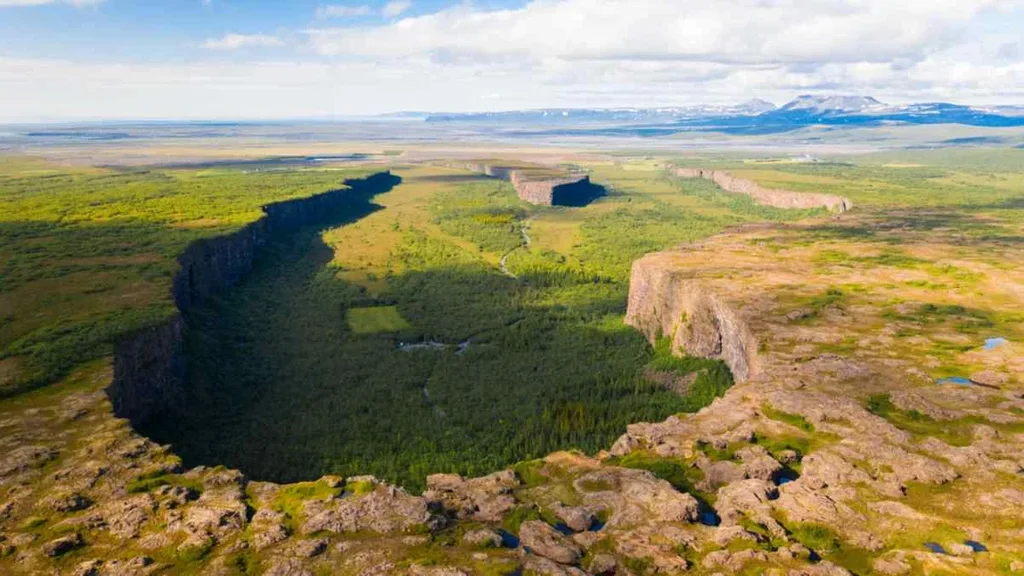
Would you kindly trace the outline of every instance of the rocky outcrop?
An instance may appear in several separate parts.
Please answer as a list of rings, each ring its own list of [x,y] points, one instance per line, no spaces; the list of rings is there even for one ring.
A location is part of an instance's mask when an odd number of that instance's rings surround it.
[[[686,269],[680,269],[672,265],[669,254],[650,254],[633,263],[626,321],[653,342],[660,337],[670,338],[672,351],[676,353],[724,360],[737,382],[744,382],[755,373],[757,366],[757,342],[741,315],[698,279],[690,275]]]
[[[345,188],[263,206],[264,216],[230,234],[194,241],[178,258],[180,268],[172,280],[171,295],[177,311],[162,324],[146,328],[124,336],[114,346],[114,377],[107,391],[117,415],[139,425],[149,420],[153,415],[179,403],[184,392],[185,362],[183,354],[183,337],[186,326],[184,318],[189,309],[204,302],[207,298],[238,283],[251,272],[259,247],[267,243],[272,236],[339,219],[348,214],[366,209],[371,196],[388,190],[401,180],[387,171],[364,178],[345,180]]]
[[[678,177],[685,178],[701,178],[712,181],[725,191],[750,196],[757,204],[786,209],[805,209],[824,208],[835,213],[842,213],[852,208],[852,201],[839,196],[828,194],[800,192],[790,190],[765,188],[753,181],[735,177],[724,171],[709,170],[686,168],[676,168],[673,173]]]
[[[520,199],[535,205],[560,206],[583,206],[604,193],[603,187],[592,183],[588,175],[567,173],[561,176],[552,174],[553,170],[538,167],[537,169],[511,167],[485,163],[469,163],[457,167],[507,181],[513,185]]]

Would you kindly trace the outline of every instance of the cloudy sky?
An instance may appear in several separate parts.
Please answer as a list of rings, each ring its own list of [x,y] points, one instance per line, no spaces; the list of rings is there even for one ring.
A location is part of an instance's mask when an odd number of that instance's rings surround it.
[[[0,0],[0,122],[72,119],[184,119],[325,117],[372,114],[402,110],[471,111],[548,107],[606,107],[734,103],[758,97],[780,104],[798,94],[867,94],[892,103],[939,100],[983,104],[1024,104],[1024,0],[485,0],[458,2],[439,0],[292,1],[276,0]]]

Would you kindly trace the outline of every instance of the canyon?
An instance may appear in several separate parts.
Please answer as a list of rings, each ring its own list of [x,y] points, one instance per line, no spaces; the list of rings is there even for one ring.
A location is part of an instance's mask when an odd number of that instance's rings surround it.
[[[337,219],[347,213],[368,208],[370,198],[393,187],[401,180],[386,170],[361,179],[349,179],[344,182],[346,188],[263,206],[264,216],[230,234],[196,241],[189,246],[178,259],[180,268],[172,280],[171,295],[176,311],[163,324],[149,327],[123,337],[115,344],[113,377],[108,393],[116,415],[127,419],[136,425],[143,425],[158,412],[164,412],[181,402],[184,390],[185,362],[183,355],[183,332],[187,329],[183,316],[193,307],[243,280],[251,271],[259,248],[267,243],[271,236]]]
[[[397,184],[397,176],[383,173],[348,183],[349,189],[266,206],[263,218],[228,236],[197,241],[182,252],[171,295],[178,312],[163,323],[117,341],[114,357],[88,363],[51,388],[14,398],[0,408],[0,572],[89,576],[172,573],[302,575],[622,575],[767,573],[794,576],[1024,573],[1019,509],[1024,505],[1024,386],[1019,324],[1024,272],[1001,263],[1024,260],[1014,227],[989,218],[935,211],[870,211],[782,224],[751,224],[639,258],[632,266],[624,321],[657,346],[666,340],[675,355],[716,358],[728,364],[737,384],[697,413],[632,424],[606,450],[557,452],[479,477],[432,473],[420,495],[370,476],[332,476],[291,484],[258,481],[225,466],[186,466],[172,448],[138,434],[136,427],[181,400],[187,314],[247,278],[261,249],[273,235],[371,209],[370,197]],[[951,366],[964,366],[963,385],[935,382]],[[992,331],[1002,335],[998,346],[986,346]],[[544,221],[531,223],[542,239]],[[474,342],[470,355],[489,344]]]

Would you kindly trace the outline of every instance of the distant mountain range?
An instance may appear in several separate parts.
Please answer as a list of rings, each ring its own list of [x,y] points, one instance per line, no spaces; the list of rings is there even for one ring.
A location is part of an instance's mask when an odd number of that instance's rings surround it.
[[[556,127],[585,129],[586,134],[606,132],[620,135],[632,133],[641,136],[663,135],[683,131],[714,131],[738,134],[761,134],[790,131],[814,125],[863,126],[894,124],[959,124],[988,127],[1024,126],[1024,106],[975,107],[948,103],[923,103],[903,105],[889,105],[867,96],[824,96],[802,95],[780,107],[762,100],[754,100],[734,106],[706,106],[651,108],[560,108],[478,113],[431,114],[403,113],[397,116],[422,118],[428,123],[475,123],[551,129]]]

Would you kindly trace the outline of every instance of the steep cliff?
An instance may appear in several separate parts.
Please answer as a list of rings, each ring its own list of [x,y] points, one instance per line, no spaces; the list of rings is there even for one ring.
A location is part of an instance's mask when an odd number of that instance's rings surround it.
[[[701,178],[712,181],[724,190],[729,192],[747,195],[753,198],[756,203],[766,206],[787,209],[803,209],[824,208],[833,212],[842,213],[852,208],[852,201],[839,196],[827,194],[799,192],[787,190],[765,188],[753,181],[734,177],[728,173],[723,171],[682,168],[674,169],[674,175],[683,178]]]
[[[116,415],[129,419],[135,426],[143,423],[156,413],[181,401],[184,382],[183,334],[187,327],[183,317],[192,306],[199,305],[210,296],[236,284],[251,272],[259,247],[267,242],[272,235],[284,234],[302,227],[323,223],[365,206],[373,195],[389,190],[401,180],[388,171],[372,175],[366,178],[345,181],[346,188],[326,192],[318,195],[275,203],[263,207],[264,217],[230,234],[193,242],[178,258],[180,268],[172,280],[171,293],[177,312],[162,325],[147,328],[124,336],[115,344],[113,380],[107,390]]]
[[[587,175],[566,173],[538,166],[506,166],[484,162],[474,162],[455,166],[461,168],[511,182],[520,199],[535,205],[583,206],[604,193],[604,189],[600,186],[592,183]]]
[[[626,323],[634,327],[652,341],[661,337],[671,337],[673,353],[720,359],[727,363],[737,382],[744,382],[755,374],[757,367],[757,341],[740,315],[721,297],[698,279],[672,264],[670,254],[653,253],[635,262],[632,269]]]

